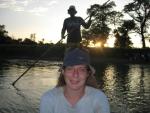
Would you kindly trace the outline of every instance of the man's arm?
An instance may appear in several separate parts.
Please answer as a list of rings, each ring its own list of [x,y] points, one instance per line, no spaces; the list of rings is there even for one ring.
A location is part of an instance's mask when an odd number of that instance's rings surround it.
[[[92,19],[93,14],[92,13],[89,17],[89,19],[87,23],[85,23],[85,22],[82,18],[82,26],[87,29],[89,28],[92,22],[91,17]]]
[[[64,36],[66,29],[66,20],[64,20],[63,27],[61,33],[61,38],[64,39],[66,37]]]

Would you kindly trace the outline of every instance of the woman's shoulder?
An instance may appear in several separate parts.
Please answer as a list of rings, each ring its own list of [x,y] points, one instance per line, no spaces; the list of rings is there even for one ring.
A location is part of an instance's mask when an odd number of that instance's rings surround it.
[[[90,97],[92,100],[93,101],[93,105],[98,106],[98,108],[103,108],[103,110],[105,110],[109,111],[109,106],[108,99],[104,92],[102,90],[91,87],[88,87],[90,93],[88,97]],[[104,113],[108,113],[110,112],[106,112]]]
[[[87,86],[86,90],[87,88],[87,93],[91,95],[92,95],[97,98],[98,97],[104,97],[105,99],[106,96],[102,90],[100,89],[95,88],[93,87]]]
[[[62,90],[61,87],[55,87],[51,89],[50,89],[43,94],[43,97],[56,97],[60,95],[61,95]]]

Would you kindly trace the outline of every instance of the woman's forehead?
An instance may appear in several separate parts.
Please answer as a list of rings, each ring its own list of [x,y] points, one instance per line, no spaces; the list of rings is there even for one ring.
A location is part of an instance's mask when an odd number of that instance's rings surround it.
[[[79,65],[67,66],[65,67],[87,67],[87,65],[83,64],[79,64]]]

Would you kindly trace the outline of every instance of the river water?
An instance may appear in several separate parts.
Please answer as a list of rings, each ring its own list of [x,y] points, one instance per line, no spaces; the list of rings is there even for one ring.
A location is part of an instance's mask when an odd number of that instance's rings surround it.
[[[39,113],[39,106],[40,98],[43,93],[49,89],[54,87],[57,81],[57,78],[59,74],[58,70],[60,65],[63,62],[51,61],[40,61],[32,68],[16,83],[16,87],[14,87],[10,84],[14,81],[35,61],[31,60],[21,60],[18,59],[14,60],[6,60],[0,62],[0,113]],[[101,86],[102,89],[108,97],[110,104],[111,112],[116,113],[150,113],[150,64],[97,64],[92,64],[96,69],[96,77],[98,82]]]

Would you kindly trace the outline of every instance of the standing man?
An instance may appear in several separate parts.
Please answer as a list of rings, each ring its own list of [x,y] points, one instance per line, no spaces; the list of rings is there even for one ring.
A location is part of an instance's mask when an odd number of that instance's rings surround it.
[[[75,6],[71,5],[68,10],[68,15],[69,13],[70,17],[65,19],[63,25],[63,27],[61,33],[61,38],[63,39],[66,37],[64,36],[66,29],[68,34],[67,40],[67,44],[71,44],[76,45],[80,44],[81,40],[82,41],[80,28],[81,24],[84,28],[88,29],[90,27],[91,23],[91,19],[92,15],[91,14],[87,23],[86,23],[83,18],[75,16],[75,15],[77,12],[75,8]]]

